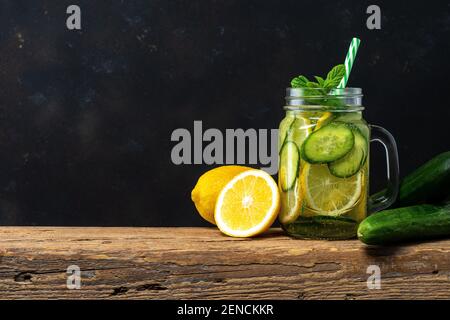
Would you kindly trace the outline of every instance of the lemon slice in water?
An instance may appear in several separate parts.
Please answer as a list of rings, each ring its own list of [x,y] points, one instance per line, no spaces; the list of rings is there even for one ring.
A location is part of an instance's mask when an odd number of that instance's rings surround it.
[[[316,130],[317,130],[331,122],[331,121],[335,119],[335,116],[330,112],[324,112],[322,116],[319,119],[316,124],[315,129]]]
[[[280,194],[280,206],[279,221],[284,224],[292,223],[299,217],[302,211],[303,206],[302,205],[301,185],[298,181],[295,183],[295,187],[285,192],[281,191]]]
[[[326,165],[317,165],[305,164],[302,173],[302,183],[307,207],[323,215],[337,216],[342,214],[353,208],[360,198],[362,191],[362,171],[349,178],[339,178],[332,175]]]

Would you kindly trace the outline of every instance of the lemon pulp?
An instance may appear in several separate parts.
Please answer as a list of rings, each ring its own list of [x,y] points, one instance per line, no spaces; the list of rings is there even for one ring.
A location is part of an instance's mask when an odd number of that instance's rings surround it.
[[[280,201],[278,188],[272,177],[263,171],[259,170],[249,170],[238,175],[231,180],[222,190],[218,197],[215,209],[215,220],[220,230],[225,234],[236,237],[250,237],[261,233],[267,230],[272,225],[278,214]]]
[[[362,171],[349,178],[339,178],[332,175],[326,165],[315,165],[305,164],[302,176],[302,181],[306,203],[307,207],[323,215],[336,216],[340,215],[353,208],[360,198],[362,191]]]

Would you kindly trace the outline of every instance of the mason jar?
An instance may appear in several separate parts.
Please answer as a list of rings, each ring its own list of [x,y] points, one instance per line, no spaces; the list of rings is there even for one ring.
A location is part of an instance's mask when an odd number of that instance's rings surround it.
[[[397,196],[399,180],[398,171],[398,158],[395,140],[389,132],[381,127],[367,124],[363,117],[362,89],[356,88],[334,89],[328,92],[323,89],[297,88],[288,88],[285,107],[286,115],[279,125],[279,159],[278,182],[281,198],[281,208],[279,220],[283,229],[291,236],[307,239],[349,239],[355,237],[359,223],[369,214],[385,208],[392,204]],[[387,187],[375,197],[369,197],[370,142],[380,142],[386,151],[387,173]]]

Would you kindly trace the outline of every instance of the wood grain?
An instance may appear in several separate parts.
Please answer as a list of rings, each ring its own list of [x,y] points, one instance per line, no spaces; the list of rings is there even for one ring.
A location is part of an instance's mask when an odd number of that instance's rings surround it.
[[[368,247],[356,240],[335,242],[294,240],[282,234],[280,230],[274,229],[262,237],[251,239],[235,239],[224,236],[214,228],[89,228],[1,227],[0,232],[0,299],[231,299],[450,299],[450,240],[446,240],[392,247]],[[69,290],[66,285],[67,277],[66,270],[69,265],[78,265],[81,269],[82,285],[80,290]],[[381,270],[381,289],[368,290],[366,282],[369,275],[366,271],[369,265],[378,265]]]

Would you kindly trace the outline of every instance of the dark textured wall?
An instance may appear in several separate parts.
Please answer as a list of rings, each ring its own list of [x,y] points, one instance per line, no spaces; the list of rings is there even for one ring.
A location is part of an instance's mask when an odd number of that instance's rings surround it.
[[[45,1],[1,0],[0,5],[0,224],[77,225],[204,225],[190,203],[190,190],[207,166],[175,166],[170,162],[171,132],[178,127],[192,128],[193,120],[203,120],[204,127],[229,128],[275,128],[281,120],[284,90],[292,77],[300,73],[309,75],[324,74],[332,66],[343,61],[350,39],[358,35],[362,42],[349,85],[362,87],[365,93],[366,119],[389,129],[397,139],[403,175],[437,153],[450,149],[449,135],[450,9],[448,1],[376,1],[382,10],[382,30],[370,31],[365,28],[366,8],[373,1],[263,1],[202,1],[198,0],[108,1]],[[69,31],[65,26],[66,6],[77,3],[82,9],[82,31]],[[374,184],[381,186],[383,182],[382,158],[374,155],[372,177]]]

